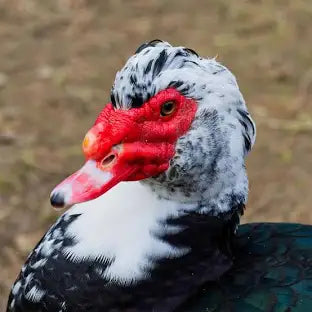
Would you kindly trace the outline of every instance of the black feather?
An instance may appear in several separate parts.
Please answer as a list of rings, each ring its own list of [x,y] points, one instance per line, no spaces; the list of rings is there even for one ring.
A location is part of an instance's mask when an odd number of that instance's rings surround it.
[[[154,40],[147,42],[146,42],[139,46],[135,52],[135,54],[138,54],[139,53],[145,49],[149,47],[153,47],[157,45],[158,43],[162,43],[163,41],[159,39],[154,39]]]

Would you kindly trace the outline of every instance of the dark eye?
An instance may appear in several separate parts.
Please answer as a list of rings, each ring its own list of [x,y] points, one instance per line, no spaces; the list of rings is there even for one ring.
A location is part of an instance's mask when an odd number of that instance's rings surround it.
[[[173,101],[168,101],[163,104],[162,103],[161,110],[161,115],[163,116],[167,116],[171,114],[175,111],[176,105],[177,104]]]

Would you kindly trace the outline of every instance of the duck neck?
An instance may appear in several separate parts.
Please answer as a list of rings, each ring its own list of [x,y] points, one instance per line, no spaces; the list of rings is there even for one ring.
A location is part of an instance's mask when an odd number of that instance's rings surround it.
[[[202,176],[198,174],[185,174],[186,170],[180,170],[180,176],[175,179],[170,179],[171,171],[165,173],[157,177],[144,180],[139,182],[153,193],[160,199],[176,202],[183,210],[183,206],[192,207],[192,210],[207,216],[215,216],[221,218],[225,218],[239,207],[244,206],[248,197],[248,180],[244,164],[236,164],[236,168],[230,173],[224,170],[216,175],[215,179],[209,179],[206,175]]]
[[[165,259],[178,260],[184,261],[187,256],[194,253],[203,258],[209,258],[209,251],[212,255],[217,248],[228,257],[230,253],[230,249],[226,242],[230,239],[229,234],[233,232],[239,221],[239,215],[242,209],[242,205],[237,205],[230,210],[217,216],[206,214],[203,206],[198,210],[199,204],[195,202],[183,202],[164,198],[155,192],[149,187],[138,182],[126,182],[119,185],[103,196],[95,200],[74,206],[64,215],[74,215],[78,217],[68,226],[66,233],[67,237],[75,237],[75,243],[65,249],[64,253],[70,258],[79,261],[87,258],[92,260],[101,259],[109,264],[102,273],[103,278],[120,282],[124,284],[135,282],[149,278],[154,269]]]

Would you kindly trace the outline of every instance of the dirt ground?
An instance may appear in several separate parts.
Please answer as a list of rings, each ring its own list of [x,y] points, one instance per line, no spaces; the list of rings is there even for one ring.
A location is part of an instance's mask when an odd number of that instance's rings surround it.
[[[97,0],[0,0],[0,205],[0,306],[4,306],[9,288],[29,252],[40,237],[58,215],[49,205],[49,193],[54,186],[82,164],[81,141],[97,114],[109,98],[109,91],[116,71],[142,42],[157,38],[192,48],[204,56],[216,57],[235,73],[259,130],[256,145],[248,160],[248,168],[250,179],[250,200],[243,222],[258,221],[284,221],[312,223],[311,207],[312,141],[312,0],[251,0],[247,1],[213,0],[206,1],[168,0],[105,1]]]

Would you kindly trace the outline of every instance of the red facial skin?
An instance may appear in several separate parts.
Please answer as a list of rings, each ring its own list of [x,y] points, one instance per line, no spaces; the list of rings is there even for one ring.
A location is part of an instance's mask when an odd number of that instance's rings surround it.
[[[55,191],[61,190],[64,185],[71,185],[71,195],[66,204],[72,204],[93,199],[103,194],[119,182],[140,180],[160,174],[168,169],[170,159],[175,155],[175,145],[179,137],[189,130],[197,109],[196,102],[181,95],[177,90],[171,88],[162,91],[138,108],[132,108],[128,110],[114,109],[111,103],[107,104],[98,117],[94,125],[88,132],[83,142],[83,150],[87,161],[92,159],[100,171],[110,173],[113,177],[107,182],[99,186],[99,181],[94,181],[93,176],[88,177],[88,173],[85,169],[83,174],[78,172],[69,177],[56,187]],[[162,104],[172,100],[175,104],[175,109],[165,117],[161,115]]]

